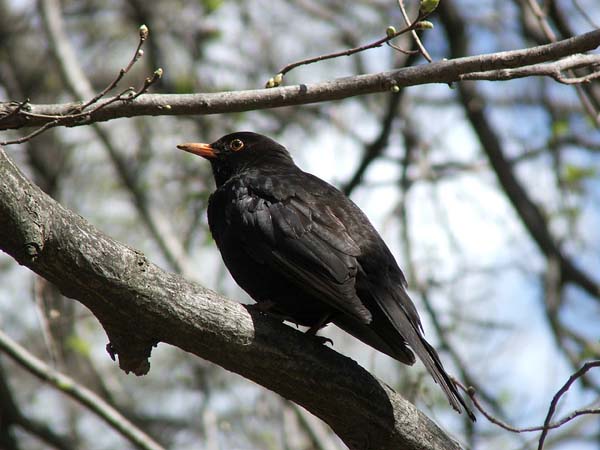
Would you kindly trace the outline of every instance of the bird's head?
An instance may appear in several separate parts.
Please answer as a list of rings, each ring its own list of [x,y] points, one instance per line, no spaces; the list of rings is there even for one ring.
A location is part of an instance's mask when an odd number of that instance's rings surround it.
[[[286,148],[266,136],[251,132],[236,132],[222,137],[211,144],[201,143],[188,143],[177,145],[179,149],[204,157],[210,161],[218,187],[234,175],[253,169],[264,170],[275,167],[285,167],[294,165],[293,161]]]

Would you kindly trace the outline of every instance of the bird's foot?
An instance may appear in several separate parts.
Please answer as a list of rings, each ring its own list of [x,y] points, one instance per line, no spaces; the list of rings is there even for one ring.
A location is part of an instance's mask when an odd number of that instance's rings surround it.
[[[318,343],[322,345],[325,345],[329,343],[333,348],[333,344],[334,346],[333,340],[327,337],[321,336],[314,334],[304,333],[309,336],[313,339]]]
[[[263,314],[267,315],[272,318],[281,322],[287,319],[283,316],[274,312],[273,311],[275,304],[274,302],[266,301],[261,302],[253,304],[245,304],[244,307],[249,311],[254,311]]]
[[[270,301],[262,301],[253,304],[249,304],[245,305],[248,310],[259,311],[257,312],[265,313],[269,313],[270,310],[274,308],[276,304],[274,302]]]

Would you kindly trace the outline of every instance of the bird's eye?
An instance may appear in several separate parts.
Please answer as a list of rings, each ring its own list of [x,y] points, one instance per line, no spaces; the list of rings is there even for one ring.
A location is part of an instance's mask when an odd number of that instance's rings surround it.
[[[244,147],[244,143],[239,139],[234,139],[230,144],[230,148],[234,151],[238,151],[242,149]]]

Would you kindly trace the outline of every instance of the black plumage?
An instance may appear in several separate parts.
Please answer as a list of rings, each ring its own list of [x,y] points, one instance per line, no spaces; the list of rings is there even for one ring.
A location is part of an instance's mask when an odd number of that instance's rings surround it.
[[[415,362],[414,351],[443,390],[456,411],[464,410],[474,420],[473,415],[458,392],[456,386],[445,371],[436,352],[425,339],[419,315],[406,290],[406,279],[387,246],[364,214],[348,197],[331,185],[297,167],[285,147],[267,137],[252,132],[237,132],[223,137],[211,144],[182,144],[177,147],[204,157],[211,162],[217,188],[210,198],[208,210],[209,227],[225,263],[235,280],[257,303],[261,310],[300,325],[307,326],[312,334],[331,322],[376,349],[403,363],[411,365]]]

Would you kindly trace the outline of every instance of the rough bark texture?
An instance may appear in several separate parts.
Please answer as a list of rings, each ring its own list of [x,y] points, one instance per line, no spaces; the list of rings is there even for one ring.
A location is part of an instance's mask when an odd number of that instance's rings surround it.
[[[78,300],[91,310],[105,328],[122,370],[143,374],[149,370],[148,360],[153,345],[159,342],[171,344],[248,378],[303,406],[329,424],[351,449],[456,449],[461,448],[415,407],[354,362],[291,328],[259,314],[247,311],[243,306],[174,274],[166,272],[148,261],[143,254],[108,237],[81,217],[63,207],[26,179],[0,148],[0,247],[20,263],[52,282],[67,296]]]

